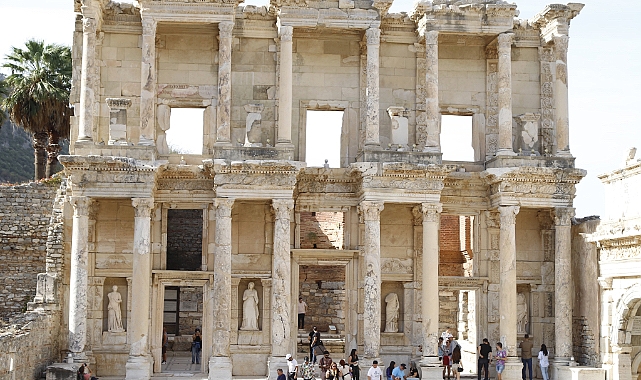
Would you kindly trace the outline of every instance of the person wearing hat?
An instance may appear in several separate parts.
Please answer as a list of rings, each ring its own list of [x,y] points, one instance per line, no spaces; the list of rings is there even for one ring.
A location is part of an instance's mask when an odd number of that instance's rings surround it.
[[[399,366],[394,368],[392,372],[392,379],[395,380],[405,380],[406,378],[405,372],[404,372],[406,368],[406,364],[403,363]]]
[[[287,354],[286,356],[288,369],[287,378],[289,380],[296,380],[298,365],[297,361],[293,358],[291,354]]]
[[[379,366],[378,367],[378,362],[379,361],[375,360],[372,363],[372,367],[368,370],[367,377],[368,380],[383,380],[383,372]]]

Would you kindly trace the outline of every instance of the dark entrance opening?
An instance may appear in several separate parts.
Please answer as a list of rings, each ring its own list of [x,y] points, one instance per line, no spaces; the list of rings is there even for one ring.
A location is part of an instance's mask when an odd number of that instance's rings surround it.
[[[203,218],[203,209],[170,209],[167,213],[167,264],[166,268],[169,270],[179,270],[192,271],[201,270],[202,260]]]

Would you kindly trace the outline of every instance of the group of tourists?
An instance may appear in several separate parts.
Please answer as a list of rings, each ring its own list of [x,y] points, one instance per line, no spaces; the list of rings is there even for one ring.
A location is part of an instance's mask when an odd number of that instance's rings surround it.
[[[478,379],[481,380],[481,375],[484,374],[484,380],[489,380],[489,363],[493,361],[492,348],[487,338],[484,338],[482,344],[477,347],[478,357]],[[525,334],[524,339],[519,345],[521,349],[521,360],[523,365],[522,370],[522,380],[526,380],[526,369],[530,380],[533,380],[532,357],[532,352],[533,344],[528,334]],[[502,374],[504,370],[507,353],[501,342],[496,342],[496,353],[495,357],[497,376],[497,380],[502,380]],[[545,344],[542,344],[538,356],[539,364],[542,374],[544,380],[549,380],[548,370],[549,364],[548,355],[549,353]],[[443,374],[443,378],[445,378],[445,368]]]

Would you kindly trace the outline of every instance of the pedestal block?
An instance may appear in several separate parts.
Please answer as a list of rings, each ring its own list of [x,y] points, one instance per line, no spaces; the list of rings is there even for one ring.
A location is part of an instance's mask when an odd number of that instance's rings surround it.
[[[153,361],[151,356],[130,356],[126,364],[126,380],[137,380],[150,379],[152,374],[152,365]]]
[[[440,367],[440,362],[437,357],[425,357],[420,361],[421,375],[420,380],[438,380],[443,378],[443,367]]]
[[[209,373],[208,380],[228,379],[232,379],[232,363],[230,357],[211,357],[209,360]]]
[[[510,380],[521,379],[523,365],[519,357],[508,357],[506,362],[505,367],[502,378],[506,380]],[[492,364],[495,364],[494,360]]]
[[[282,369],[285,374],[287,373],[287,361],[284,357],[280,357],[270,356],[268,359],[268,380],[277,380],[278,375],[277,373],[277,369]]]

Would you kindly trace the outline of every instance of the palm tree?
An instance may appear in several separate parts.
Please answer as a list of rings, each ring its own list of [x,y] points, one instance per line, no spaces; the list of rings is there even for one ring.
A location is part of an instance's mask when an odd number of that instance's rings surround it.
[[[33,140],[35,164],[35,180],[41,179],[51,174],[52,168],[58,163],[59,142],[60,138],[68,138],[70,109],[68,105],[72,71],[71,52],[68,47],[54,44],[45,45],[43,41],[30,40],[25,43],[25,49],[13,47],[12,52],[5,57],[7,61],[1,66],[10,69],[11,73],[5,80],[10,89],[8,96],[2,100],[2,107],[8,111],[13,122],[22,127],[33,135]],[[49,153],[45,172],[45,154]]]
[[[3,75],[1,73],[0,76],[0,129],[2,126],[8,118],[7,114],[1,105],[3,104],[1,102],[3,98],[4,98],[9,94],[9,90],[8,85],[7,85]]]

